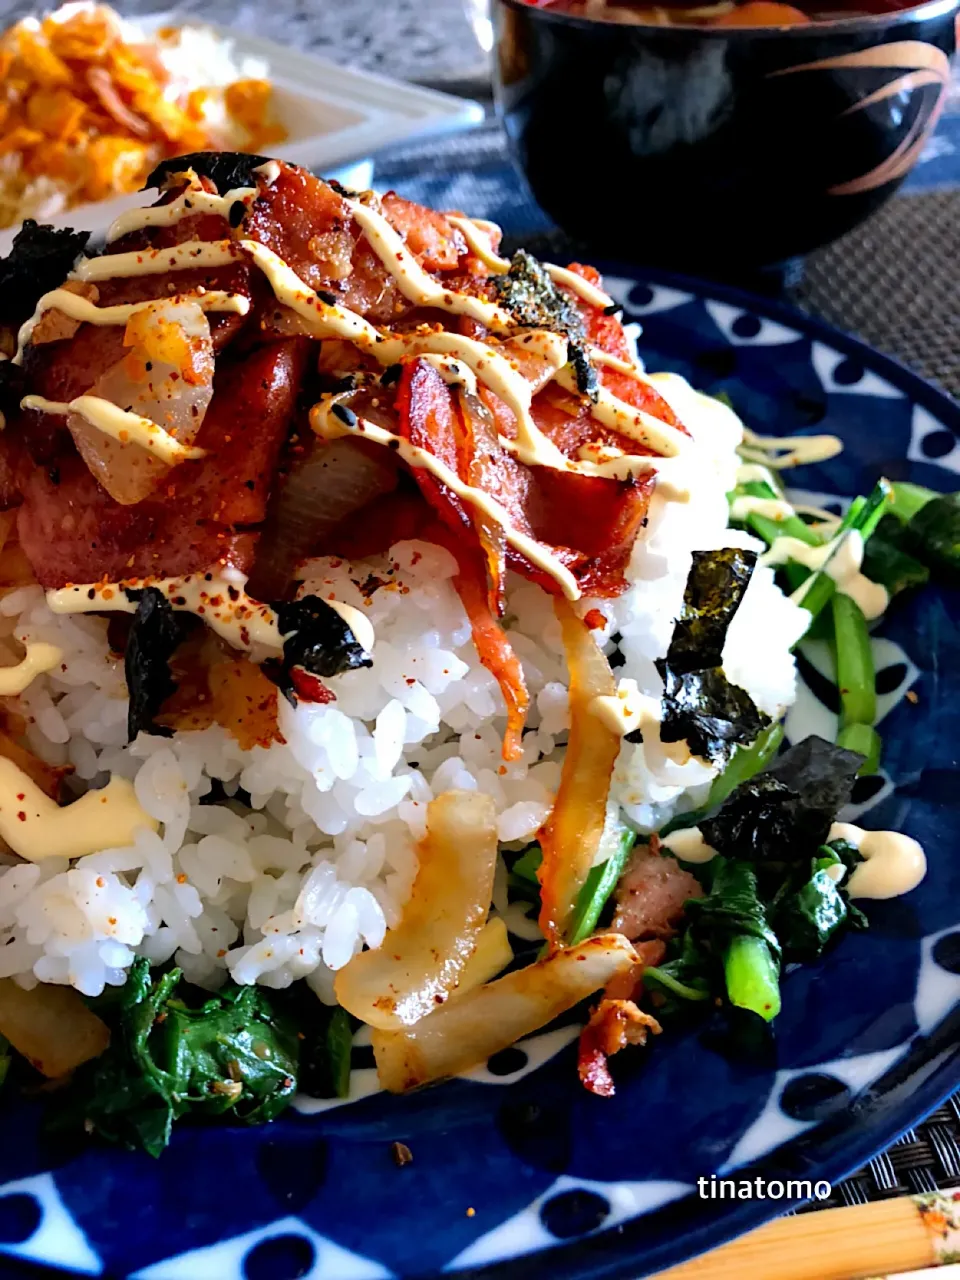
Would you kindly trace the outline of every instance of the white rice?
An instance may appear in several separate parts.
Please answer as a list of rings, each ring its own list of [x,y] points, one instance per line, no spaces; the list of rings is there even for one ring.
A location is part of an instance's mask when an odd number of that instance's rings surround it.
[[[335,704],[290,706],[280,698],[280,727],[286,742],[245,751],[220,727],[163,738],[144,735],[126,745],[126,694],[121,663],[109,653],[103,618],[52,615],[38,586],[19,590],[0,601],[0,636],[57,643],[67,655],[63,668],[37,680],[13,705],[28,717],[27,742],[44,760],[72,764],[79,783],[98,783],[112,772],[133,779],[143,808],[162,825],[160,835],[143,830],[130,848],[106,849],[70,864],[58,858],[0,869],[0,977],[72,984],[90,996],[120,982],[138,953],[158,964],[174,958],[190,980],[213,990],[227,978],[281,988],[303,976],[323,1000],[333,1002],[333,974],[365,945],[375,947],[398,920],[418,868],[416,851],[430,798],[452,788],[479,789],[495,798],[501,842],[528,843],[547,816],[558,784],[568,721],[565,661],[551,601],[541,589],[518,578],[509,583],[506,629],[525,671],[533,702],[521,762],[502,762],[503,703],[496,682],[480,663],[452,579],[456,566],[448,551],[410,540],[361,565],[323,558],[305,565],[304,591],[337,598],[364,609],[377,633],[373,667],[334,677]],[[651,502],[648,527],[630,565],[631,589],[615,601],[589,602],[608,618],[602,642],[624,658],[616,673],[658,698],[663,689],[653,662],[666,653],[694,550],[758,543],[727,529],[727,491],[733,484],[740,424],[730,411],[671,377],[659,385],[697,438],[699,466],[689,504]],[[781,595],[770,570],[756,570],[727,639],[724,667],[764,711],[778,716],[794,698],[792,644],[803,629],[803,612]],[[655,740],[622,746],[611,797],[644,832],[703,799],[714,771],[695,758],[677,765]],[[251,802],[202,803],[217,781],[229,797],[244,792]]]

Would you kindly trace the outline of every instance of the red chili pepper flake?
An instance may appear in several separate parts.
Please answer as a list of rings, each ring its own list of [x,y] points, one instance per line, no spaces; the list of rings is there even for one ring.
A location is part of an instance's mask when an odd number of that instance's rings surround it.
[[[25,799],[25,793],[18,793],[16,797],[18,801],[23,802]]]
[[[20,821],[25,822],[27,819],[26,813],[23,811],[19,811],[17,816]]]
[[[176,880],[178,884],[185,884],[187,881],[187,876],[183,873],[177,874]]]
[[[322,681],[319,677],[300,666],[296,666],[291,669],[290,676],[295,691],[299,698],[308,703],[326,704],[336,701],[336,695]]]
[[[584,615],[584,621],[590,630],[599,630],[606,626],[607,620],[604,614],[598,609],[591,609]]]

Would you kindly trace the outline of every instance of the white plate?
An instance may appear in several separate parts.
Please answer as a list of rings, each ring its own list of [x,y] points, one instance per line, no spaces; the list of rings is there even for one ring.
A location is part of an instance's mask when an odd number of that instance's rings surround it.
[[[162,25],[201,26],[232,42],[235,59],[254,57],[266,60],[274,90],[275,115],[288,132],[287,141],[269,147],[270,154],[337,178],[349,186],[369,186],[372,170],[370,162],[362,158],[393,143],[462,130],[482,121],[485,112],[478,103],[338,65],[255,36],[209,23],[199,23],[167,14],[137,20],[147,30]],[[69,226],[85,229],[99,237],[118,214],[144,203],[143,195],[136,193],[73,208],[43,220],[59,227]],[[17,228],[0,231],[0,255],[8,253]],[[360,163],[343,168],[348,160]]]

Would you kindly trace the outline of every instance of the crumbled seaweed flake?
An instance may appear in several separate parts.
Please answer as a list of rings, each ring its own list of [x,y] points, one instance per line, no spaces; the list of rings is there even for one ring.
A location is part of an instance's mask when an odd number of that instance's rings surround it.
[[[728,628],[739,607],[753,572],[757,559],[756,552],[735,548],[726,548],[712,551],[695,551],[685,589],[682,610],[676,623],[666,662],[676,673],[719,667],[722,661],[722,652]]]
[[[584,346],[578,343],[570,341],[567,349],[568,361],[573,369],[579,391],[594,403],[598,401],[600,386],[598,375]]]
[[[263,664],[263,669],[278,686],[291,705],[297,706],[297,691],[292,672],[294,667],[300,667],[314,676],[328,678],[353,669],[372,666],[372,659],[356,638],[351,628],[336,610],[318,596],[309,595],[293,602],[280,602],[272,606],[277,614],[279,631],[283,639],[283,657],[281,661]]]
[[[730,682],[721,667],[690,671],[676,671],[662,658],[656,665],[665,682],[662,708],[661,740],[666,742],[686,741],[692,754],[718,764],[726,764],[736,745],[751,743],[770,722],[769,717],[759,711],[746,691]]]
[[[169,602],[157,588],[148,587],[140,591],[137,609],[134,615],[124,654],[125,676],[129,694],[128,723],[128,740],[133,741],[141,730],[159,736],[171,736],[171,730],[155,724],[155,718],[163,703],[178,688],[170,673],[169,661],[191,623],[191,619],[175,613]]]
[[[212,181],[220,194],[239,187],[252,187],[257,185],[254,170],[268,162],[268,157],[243,153],[206,151],[177,156],[163,161],[155,167],[146,180],[143,190],[154,188],[163,189],[178,175],[192,169],[200,177],[206,177]]]
[[[573,369],[579,391],[595,402],[599,393],[599,381],[588,355],[585,328],[582,318],[573,300],[558,288],[543,264],[522,248],[514,254],[507,274],[495,278],[495,286],[500,303],[521,326],[543,329],[564,334],[568,337],[568,360]]]
[[[32,219],[26,219],[14,240],[10,253],[0,260],[0,322],[19,324],[32,314],[40,297],[61,285],[85,247],[91,233],[67,228],[57,229],[49,225],[41,225]]]
[[[584,342],[586,335],[582,319],[573,301],[558,288],[543,265],[527,251],[520,249],[514,254],[507,274],[495,278],[495,286],[500,303],[521,326],[544,329],[566,334],[571,341]]]

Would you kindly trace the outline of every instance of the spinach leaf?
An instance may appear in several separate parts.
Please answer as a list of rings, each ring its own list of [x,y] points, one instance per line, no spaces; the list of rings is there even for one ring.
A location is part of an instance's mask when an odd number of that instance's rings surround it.
[[[41,225],[28,217],[14,239],[10,253],[0,260],[0,323],[18,325],[32,314],[40,297],[61,285],[82,252],[90,236],[89,232]]]
[[[274,603],[283,644],[283,661],[263,663],[263,668],[293,706],[297,706],[297,692],[293,669],[298,666],[315,677],[329,677],[354,669],[373,666],[373,660],[356,638],[348,624],[332,606],[318,596],[309,595],[295,601]]]
[[[794,746],[766,770],[738,786],[713,817],[702,820],[700,826],[707,843],[725,855],[751,861],[791,862],[810,856],[824,843],[837,812],[848,802],[863,757],[812,735]]]
[[[872,581],[884,585],[891,597],[911,588],[924,586],[929,580],[930,569],[907,551],[907,540],[902,523],[893,515],[885,515],[881,521],[871,539],[866,543],[862,568],[865,575]]]
[[[929,566],[937,576],[952,584],[960,583],[960,493],[936,496],[923,505],[904,528],[907,550]]]
[[[810,878],[794,893],[784,900],[775,916],[776,928],[787,958],[801,962],[811,961],[819,957],[830,940],[847,921],[847,906],[838,886],[829,873],[828,868],[820,866],[815,860]]]
[[[111,1044],[104,1056],[77,1072],[72,1100],[57,1127],[83,1126],[86,1130],[132,1149],[140,1148],[157,1157],[169,1142],[174,1122],[188,1114],[211,1118],[227,1115],[235,1122],[255,1125],[273,1120],[291,1101],[298,1078],[299,1043],[294,1024],[273,1006],[265,989],[227,984],[218,995],[198,1005],[190,1004],[178,968],[154,980],[144,959],[136,960],[121,999],[115,1005]]]
[[[129,696],[128,719],[128,741],[133,741],[141,731],[158,736],[172,736],[172,730],[154,722],[162,704],[178,688],[170,673],[170,658],[193,624],[193,618],[175,613],[169,601],[161,591],[153,587],[127,590],[127,595],[138,602],[124,652],[124,667]]]
[[[750,1010],[769,1022],[780,1010],[779,977],[781,950],[778,938],[768,922],[766,909],[759,895],[756,873],[749,863],[718,857],[711,862],[712,876],[710,891],[704,898],[688,900],[684,909],[696,941],[722,960],[728,998],[734,1006]]]
[[[161,161],[147,177],[143,190],[153,188],[164,189],[173,176],[191,169],[200,177],[206,177],[214,183],[220,196],[237,187],[253,187],[257,185],[253,170],[267,162],[267,157],[245,153],[208,151],[182,155]]]
[[[645,989],[656,994],[657,1017],[677,1013],[708,1000],[717,984],[716,975],[717,965],[708,952],[697,943],[692,930],[688,928],[680,938],[671,940],[666,959],[656,966],[646,967],[643,971],[643,984]]]
[[[660,659],[655,663],[664,681],[664,691],[660,735],[663,742],[687,741],[691,753],[722,765],[730,759],[735,747],[752,743],[770,722],[769,717],[758,710],[746,691],[730,682],[720,667],[694,671],[677,672],[670,667],[667,660]]]

